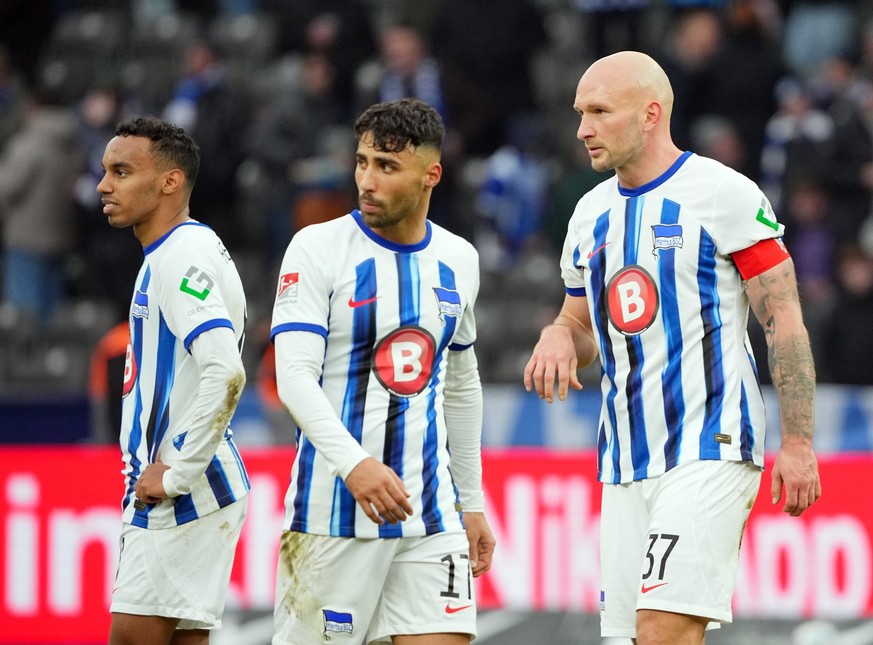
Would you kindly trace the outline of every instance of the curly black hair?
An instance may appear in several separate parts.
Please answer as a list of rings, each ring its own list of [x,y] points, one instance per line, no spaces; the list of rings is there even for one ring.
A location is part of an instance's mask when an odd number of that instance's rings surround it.
[[[438,112],[426,102],[412,98],[404,98],[395,101],[379,103],[371,106],[359,116],[354,125],[355,136],[359,142],[366,133],[372,134],[375,149],[384,152],[399,152],[409,145],[415,148],[422,147],[441,148],[445,132],[442,120]]]
[[[115,136],[132,136],[148,138],[151,142],[150,151],[158,164],[167,168],[179,168],[184,174],[189,186],[193,186],[199,172],[200,160],[200,151],[197,145],[184,129],[170,122],[151,116],[134,118],[119,123],[115,132]]]

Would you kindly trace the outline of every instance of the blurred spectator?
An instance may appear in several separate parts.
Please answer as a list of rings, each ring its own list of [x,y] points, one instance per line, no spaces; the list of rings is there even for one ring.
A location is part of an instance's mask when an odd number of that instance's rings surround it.
[[[826,67],[830,70],[829,79],[836,92],[827,110],[834,123],[834,134],[825,144],[816,172],[829,192],[837,197],[830,219],[838,246],[857,242],[860,228],[870,212],[871,196],[873,189],[873,136],[869,125],[873,112],[873,87],[866,81],[859,83],[852,72],[854,68],[844,58],[832,59]]]
[[[287,78],[277,80],[269,99],[256,114],[244,136],[247,159],[255,165],[262,180],[260,194],[251,196],[258,202],[259,215],[264,218],[264,225],[257,228],[261,231],[260,245],[266,250],[270,267],[279,261],[292,235],[302,223],[293,222],[298,201],[304,191],[341,192],[342,205],[332,207],[325,203],[326,212],[320,215],[325,218],[345,214],[353,204],[346,186],[349,168],[345,164],[338,168],[330,152],[334,129],[344,124],[346,111],[340,100],[336,86],[336,70],[326,55],[319,52],[310,52],[296,60],[300,63]],[[299,169],[308,164],[308,175]]]
[[[103,176],[102,160],[106,144],[114,135],[116,124],[121,120],[122,112],[121,98],[117,89],[112,86],[96,86],[89,89],[78,104],[78,113],[80,124],[79,132],[86,155],[86,167],[78,179],[76,186],[76,198],[83,209],[92,211],[100,206],[101,200],[96,188]],[[105,222],[101,222],[101,228],[105,228]]]
[[[359,66],[376,54],[376,46],[373,34],[370,8],[365,0],[262,0],[262,7],[274,15],[281,26],[280,47],[283,52],[299,55],[308,52],[317,52],[326,56],[335,69],[337,93],[347,119],[353,119],[355,73]]]
[[[829,114],[813,105],[812,100],[802,81],[787,77],[776,86],[778,109],[767,123],[761,161],[761,187],[770,201],[775,212],[780,213],[782,206],[782,198],[786,182],[795,177],[812,175],[820,162],[824,144],[833,136],[834,124]]]
[[[783,35],[783,51],[786,62],[797,75],[804,76],[811,75],[828,57],[853,53],[857,49],[858,35],[856,30],[857,18],[857,3],[840,0],[801,0],[792,3],[785,20]]]
[[[799,290],[809,331],[812,336],[822,313],[829,305],[833,292],[833,270],[835,262],[835,242],[830,220],[833,208],[829,195],[815,179],[795,174],[787,191],[784,211],[780,216],[786,227],[784,239],[794,261]]]
[[[587,30],[586,42],[590,42],[590,49],[587,53],[595,59],[623,50],[645,51],[648,47],[641,36],[644,32],[643,25],[651,0],[571,0],[571,5],[586,16]]]
[[[65,261],[67,256],[77,248],[77,226],[74,184],[84,164],[75,111],[59,101],[50,88],[38,91],[24,126],[8,143],[0,157],[0,220],[2,224],[4,300],[34,316],[39,324],[48,325],[55,311],[65,297]]]
[[[746,174],[755,181],[760,180],[759,165],[767,121],[776,111],[776,101],[772,90],[787,71],[783,63],[778,41],[774,35],[773,17],[775,6],[771,0],[730,0],[726,16],[726,29],[723,45],[713,60],[713,77],[707,111],[730,119],[743,135],[747,155]]]
[[[231,250],[252,242],[245,239],[236,212],[237,203],[236,174],[242,159],[242,133],[250,117],[245,98],[231,89],[227,82],[225,69],[212,45],[203,39],[192,43],[185,50],[183,75],[177,84],[173,96],[163,111],[163,117],[187,130],[200,148],[202,160],[196,187],[192,194],[190,205],[192,217],[210,226]]]
[[[744,172],[747,166],[747,154],[743,139],[738,129],[730,119],[716,115],[704,115],[696,120],[691,126],[690,135],[691,149],[698,154],[714,159],[740,172]]]
[[[408,24],[397,23],[385,26],[379,33],[379,57],[375,63],[362,67],[358,74],[356,111],[361,112],[373,103],[391,101],[406,97],[418,98],[433,106],[444,120],[448,117],[439,66],[436,60],[431,56],[423,35],[418,29]]]
[[[6,49],[0,44],[0,152],[8,141],[24,124],[27,108],[30,101],[30,93],[28,87],[15,68]]]
[[[76,295],[99,299],[111,305],[119,319],[125,318],[129,309],[130,285],[134,282],[142,260],[141,247],[133,236],[119,234],[117,230],[106,225],[106,219],[102,212],[100,196],[96,188],[103,176],[102,160],[106,145],[114,135],[116,126],[125,114],[119,89],[110,85],[101,85],[89,89],[78,105],[79,132],[87,162],[76,182],[75,195],[79,210],[78,219],[81,267],[75,287]]]
[[[475,239],[483,269],[494,272],[506,269],[513,265],[524,252],[543,245],[542,231],[549,188],[556,167],[548,155],[552,148],[548,140],[546,128],[540,115],[532,114],[513,119],[506,143],[487,159],[484,178],[476,200],[479,223],[476,228]]]
[[[588,152],[584,145],[573,145],[569,151],[569,160],[564,163],[548,192],[547,204],[542,229],[545,237],[553,254],[560,254],[565,240],[569,220],[582,196],[604,180],[604,175],[593,170]]]
[[[661,49],[658,58],[669,78],[675,94],[684,98],[674,103],[671,121],[671,130],[677,146],[684,150],[690,147],[689,127],[691,123],[704,114],[712,84],[712,62],[721,45],[722,27],[718,16],[713,10],[699,9],[680,13],[666,34],[665,44]]]
[[[547,43],[544,19],[538,5],[530,0],[444,0],[431,39],[435,54],[440,62],[444,75],[453,77],[452,85],[470,84],[482,98],[482,105],[489,112],[480,131],[465,133],[466,154],[480,156],[489,155],[502,145],[511,119],[537,109],[537,104],[531,74],[531,61],[534,54]]]
[[[822,379],[829,382],[854,385],[873,385],[873,339],[871,324],[873,320],[873,257],[856,246],[848,246],[841,252],[838,267],[838,294],[829,316],[823,325],[821,350],[817,358]]]

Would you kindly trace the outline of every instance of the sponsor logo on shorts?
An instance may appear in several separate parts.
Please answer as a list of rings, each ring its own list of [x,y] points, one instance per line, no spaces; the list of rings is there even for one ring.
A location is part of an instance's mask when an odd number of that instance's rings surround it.
[[[653,590],[668,584],[667,582],[663,583],[660,583],[649,586],[646,586],[644,582],[641,587],[641,593],[645,594]]]
[[[351,613],[340,612],[326,609],[323,610],[324,635],[327,639],[328,632],[346,633],[350,635],[353,631],[353,617]]]
[[[445,612],[448,614],[452,614],[468,609],[473,606],[472,604],[454,607],[448,602],[445,607]]]

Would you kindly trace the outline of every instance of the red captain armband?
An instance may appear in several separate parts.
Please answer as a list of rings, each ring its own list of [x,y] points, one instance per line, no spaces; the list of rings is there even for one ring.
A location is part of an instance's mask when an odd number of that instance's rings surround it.
[[[790,257],[790,255],[781,238],[762,240],[747,248],[731,254],[735,264],[744,280],[748,280],[774,267]]]

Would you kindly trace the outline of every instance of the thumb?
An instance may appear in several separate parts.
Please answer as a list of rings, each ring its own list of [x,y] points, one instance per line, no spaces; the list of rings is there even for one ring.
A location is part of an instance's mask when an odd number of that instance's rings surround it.
[[[782,496],[783,484],[782,476],[778,469],[774,468],[771,479],[771,494],[772,504],[777,505]]]
[[[479,544],[478,539],[469,541],[469,563],[472,568],[476,567],[478,563],[479,553]]]

